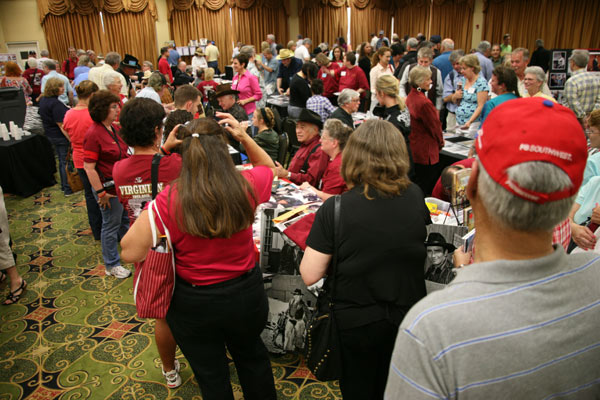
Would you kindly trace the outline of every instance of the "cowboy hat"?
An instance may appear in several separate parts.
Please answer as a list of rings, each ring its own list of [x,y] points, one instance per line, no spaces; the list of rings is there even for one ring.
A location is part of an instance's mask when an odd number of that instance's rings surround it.
[[[446,240],[443,235],[437,232],[431,232],[427,238],[426,242],[424,243],[426,247],[433,246],[437,246],[442,247],[450,252],[452,252],[455,250],[455,246],[451,243],[447,243]]]
[[[217,86],[215,92],[215,97],[218,98],[222,96],[229,95],[236,95],[240,93],[239,91],[231,89],[231,84],[227,83],[228,84],[222,84]]]

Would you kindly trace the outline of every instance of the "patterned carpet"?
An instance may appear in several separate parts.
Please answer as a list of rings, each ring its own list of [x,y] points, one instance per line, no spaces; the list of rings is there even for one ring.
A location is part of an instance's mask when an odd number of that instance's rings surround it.
[[[0,400],[19,399],[47,400],[118,399],[130,400],[191,399],[198,400],[202,398],[189,364],[178,350],[178,358],[181,362],[183,385],[173,391],[167,388],[160,369],[160,363],[154,342],[152,321],[137,318],[132,296],[132,278],[121,280],[105,276],[99,242],[95,242],[88,227],[83,192],[66,199],[56,185],[26,199],[7,195],[6,200],[14,251],[18,254],[18,270],[28,283],[28,288],[18,305],[0,306]],[[338,382],[323,383],[316,381],[305,366],[301,356],[294,354],[271,357],[274,377],[279,399],[341,399]],[[243,398],[234,366],[231,362],[232,382],[236,399]],[[0,288],[0,295],[4,298],[9,291],[6,281]]]

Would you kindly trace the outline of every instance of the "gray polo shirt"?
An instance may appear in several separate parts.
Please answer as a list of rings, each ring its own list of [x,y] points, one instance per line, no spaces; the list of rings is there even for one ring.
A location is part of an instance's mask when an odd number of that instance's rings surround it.
[[[552,399],[600,399],[600,257],[592,253],[569,255],[559,246],[552,254],[538,259],[513,261],[497,261],[475,264],[460,270],[457,276],[445,289],[430,294],[413,307],[402,322],[396,341],[385,394],[385,399]]]

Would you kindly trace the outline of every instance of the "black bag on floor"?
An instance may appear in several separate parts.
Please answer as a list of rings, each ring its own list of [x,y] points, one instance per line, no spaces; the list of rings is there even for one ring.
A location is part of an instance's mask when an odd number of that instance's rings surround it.
[[[312,373],[321,381],[340,380],[342,369],[342,364],[339,334],[334,315],[334,308],[333,299],[335,295],[335,276],[337,265],[339,238],[340,212],[341,196],[335,196],[334,219],[334,251],[331,268],[331,276],[327,279],[331,279],[331,293],[324,291],[320,293],[317,303],[318,306],[317,311],[307,329],[307,342],[305,348],[307,349],[306,360],[308,366]]]

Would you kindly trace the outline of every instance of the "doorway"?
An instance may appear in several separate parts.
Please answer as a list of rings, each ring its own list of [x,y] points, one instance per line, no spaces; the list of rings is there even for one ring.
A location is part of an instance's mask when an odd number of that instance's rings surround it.
[[[21,68],[25,68],[25,63],[28,57],[29,51],[35,51],[37,55],[36,58],[40,58],[39,49],[39,45],[37,41],[33,41],[29,42],[7,42],[7,52],[10,53],[16,54],[17,58],[17,62]]]

